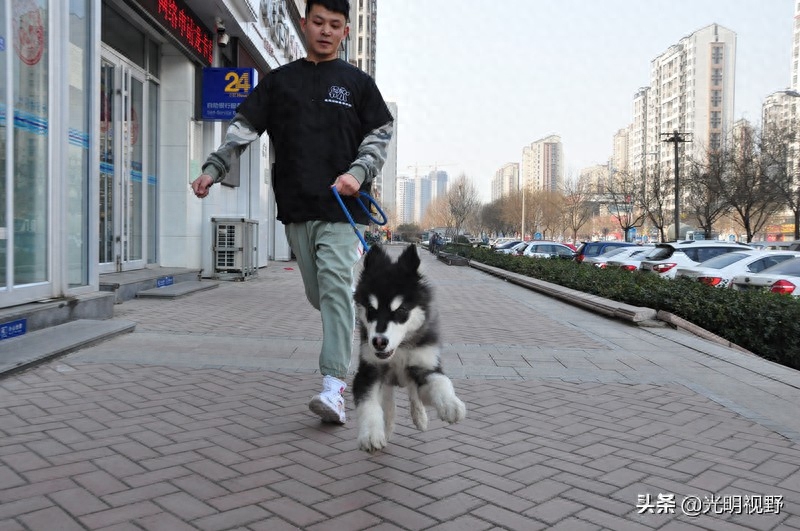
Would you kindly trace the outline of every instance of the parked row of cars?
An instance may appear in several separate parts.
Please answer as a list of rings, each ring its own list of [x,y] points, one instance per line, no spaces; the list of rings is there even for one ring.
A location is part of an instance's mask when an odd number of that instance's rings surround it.
[[[527,242],[510,239],[495,246],[495,252],[535,258],[556,258],[571,259],[600,268],[614,268],[658,275],[665,279],[688,278],[714,287],[744,290],[764,290],[800,297],[800,242],[784,242],[780,245],[751,245],[735,242],[708,240],[688,240],[647,245],[616,241],[600,242],[585,242],[576,249],[570,244],[558,242],[536,240]]]
[[[656,274],[666,279],[687,278],[715,287],[748,290],[756,289],[800,296],[800,241],[793,250],[760,249],[741,243],[705,240],[688,240],[662,243],[649,247],[641,246],[638,252],[632,248],[611,251],[591,259],[583,259],[587,263],[591,263],[599,267],[618,268],[630,271],[639,271],[645,274]]]

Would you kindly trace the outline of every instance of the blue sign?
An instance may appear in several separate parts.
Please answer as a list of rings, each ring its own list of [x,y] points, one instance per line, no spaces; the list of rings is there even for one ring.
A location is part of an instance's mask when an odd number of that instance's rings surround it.
[[[9,322],[0,324],[0,340],[7,339],[23,335],[26,333],[26,319],[20,319]]]
[[[537,240],[541,240],[542,238],[542,236],[541,232],[536,232],[534,235],[534,239]]]
[[[4,37],[0,37],[0,52],[6,51],[5,50],[5,39]]]
[[[205,120],[229,120],[233,118],[238,107],[245,99],[255,85],[255,68],[225,68],[207,67],[203,69],[202,90],[202,106],[201,117]]]
[[[157,281],[156,287],[159,288],[165,287],[173,284],[175,279],[171,276],[166,276],[164,277],[158,278]]]

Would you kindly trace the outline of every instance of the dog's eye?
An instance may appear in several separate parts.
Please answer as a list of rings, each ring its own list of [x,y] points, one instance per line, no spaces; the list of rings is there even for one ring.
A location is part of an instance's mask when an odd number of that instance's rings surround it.
[[[395,319],[399,321],[400,322],[404,322],[408,319],[409,313],[408,309],[404,307],[400,306],[394,313]]]

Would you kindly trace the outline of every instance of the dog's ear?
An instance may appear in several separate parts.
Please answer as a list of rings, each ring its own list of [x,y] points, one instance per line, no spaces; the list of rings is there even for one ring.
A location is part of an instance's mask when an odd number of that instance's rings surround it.
[[[369,249],[364,259],[364,269],[370,269],[379,266],[386,266],[392,262],[380,245],[372,245]]]
[[[411,245],[407,246],[398,259],[398,263],[410,271],[417,271],[419,267],[420,263],[420,259],[415,245]]]

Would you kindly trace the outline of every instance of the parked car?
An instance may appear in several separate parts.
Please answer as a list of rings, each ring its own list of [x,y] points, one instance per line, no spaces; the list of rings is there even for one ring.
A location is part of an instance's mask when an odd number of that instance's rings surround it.
[[[800,258],[794,258],[763,270],[759,273],[750,273],[734,276],[731,280],[730,284],[732,289],[743,291],[748,290],[760,290],[783,294],[789,294],[796,297],[800,297]]]
[[[508,240],[494,246],[493,250],[497,252],[501,252],[505,253],[505,250],[510,248],[523,242],[518,239],[514,240]]]
[[[589,242],[584,242],[578,247],[575,258],[576,261],[581,262],[586,258],[600,255],[612,248],[634,246],[637,244],[631,242],[615,241],[587,241]]]
[[[495,249],[499,248],[504,245],[511,242],[517,243],[523,240],[518,238],[508,237],[500,237],[490,242],[490,246]]]
[[[615,247],[598,256],[584,258],[583,263],[593,265],[600,268],[606,268],[609,261],[612,260],[620,261],[630,259],[637,257],[642,257],[655,247],[652,245],[637,245],[635,246]]]
[[[527,242],[518,241],[514,242],[511,242],[504,244],[499,247],[495,249],[495,252],[503,254],[522,255],[520,254],[524,251],[528,244]]]
[[[800,250],[800,240],[786,240],[782,241],[764,241],[752,242],[747,244],[757,249],[768,250],[787,250],[796,251]]]
[[[754,250],[750,251],[736,251],[720,255],[703,262],[696,266],[677,268],[675,278],[685,278],[697,281],[710,286],[724,288],[728,287],[732,278],[738,275],[750,273],[757,273],[783,262],[800,256],[800,252],[796,251],[764,250]]]
[[[731,252],[754,249],[742,243],[707,240],[684,240],[680,241],[657,244],[654,250],[647,255],[641,262],[639,270],[645,273],[655,273],[664,278],[674,279],[678,267],[694,266],[714,257]]]
[[[563,244],[557,242],[543,241],[532,241],[523,252],[523,256],[535,258],[558,258],[573,259],[575,255],[575,251]]]

